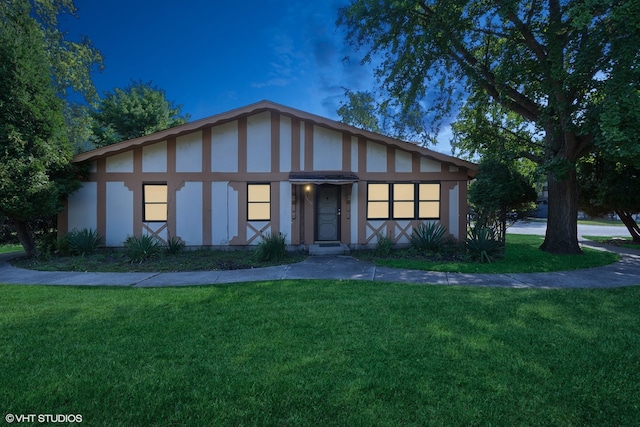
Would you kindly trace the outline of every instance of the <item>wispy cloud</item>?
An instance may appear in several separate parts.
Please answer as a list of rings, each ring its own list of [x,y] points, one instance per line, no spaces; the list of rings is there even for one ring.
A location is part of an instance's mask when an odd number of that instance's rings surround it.
[[[286,87],[291,83],[291,79],[281,78],[273,78],[263,82],[252,82],[251,87],[259,89],[263,88],[272,87]]]
[[[293,40],[291,36],[280,31],[271,30],[269,46],[270,51],[268,55],[271,58],[269,62],[269,69],[264,73],[265,81],[255,81],[251,83],[251,87],[257,88],[276,87],[283,87],[291,85],[297,78],[297,74],[295,70],[300,67],[300,63],[303,59],[297,51]]]

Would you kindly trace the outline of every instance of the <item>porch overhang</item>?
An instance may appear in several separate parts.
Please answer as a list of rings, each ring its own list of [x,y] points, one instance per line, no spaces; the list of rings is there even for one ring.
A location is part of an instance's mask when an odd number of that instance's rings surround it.
[[[325,173],[311,172],[307,173],[303,172],[291,172],[289,175],[289,181],[294,184],[302,185],[309,184],[322,184],[345,185],[360,181],[357,175],[350,173]]]

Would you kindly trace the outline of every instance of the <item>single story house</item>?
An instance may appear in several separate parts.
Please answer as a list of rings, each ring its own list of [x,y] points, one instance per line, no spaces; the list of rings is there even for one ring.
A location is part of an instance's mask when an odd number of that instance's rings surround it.
[[[456,239],[465,239],[467,223],[467,185],[478,169],[473,163],[315,115],[267,101],[254,104],[159,132],[76,155],[72,162],[89,165],[90,174],[80,189],[69,196],[65,208],[58,216],[59,233],[85,228],[95,229],[104,237],[106,246],[121,246],[129,235],[153,235],[165,241],[177,235],[190,247],[224,247],[256,245],[266,233],[283,233],[289,246],[306,248],[318,242],[347,244],[350,248],[375,245],[379,234],[390,237],[395,243],[408,243],[414,227],[423,222],[440,221]]]

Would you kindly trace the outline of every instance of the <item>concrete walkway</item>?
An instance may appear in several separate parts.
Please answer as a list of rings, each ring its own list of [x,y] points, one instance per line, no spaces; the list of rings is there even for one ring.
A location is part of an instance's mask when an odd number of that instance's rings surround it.
[[[362,280],[424,284],[552,289],[575,288],[608,288],[625,286],[640,285],[640,251],[615,247],[605,248],[617,252],[622,256],[621,261],[608,266],[572,271],[548,273],[498,274],[469,274],[432,272],[381,267],[346,256],[313,256],[300,263],[272,267],[242,270],[222,271],[206,271],[167,273],[119,273],[45,272],[16,268],[7,262],[18,254],[8,254],[0,255],[0,283],[31,285],[110,286],[147,287],[184,286],[290,279]],[[589,242],[588,246],[603,246]]]

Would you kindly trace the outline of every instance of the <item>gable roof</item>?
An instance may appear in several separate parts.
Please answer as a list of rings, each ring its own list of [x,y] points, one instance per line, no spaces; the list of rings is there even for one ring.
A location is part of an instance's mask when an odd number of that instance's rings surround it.
[[[136,147],[143,146],[204,129],[208,127],[225,123],[244,117],[266,111],[275,111],[281,114],[331,129],[366,138],[368,140],[399,148],[406,151],[415,152],[421,155],[449,165],[466,169],[469,177],[473,178],[477,171],[477,164],[421,147],[416,144],[403,141],[368,131],[330,119],[265,100],[250,105],[212,116],[137,138],[110,145],[75,155],[72,162],[77,163],[95,160],[124,152]]]

